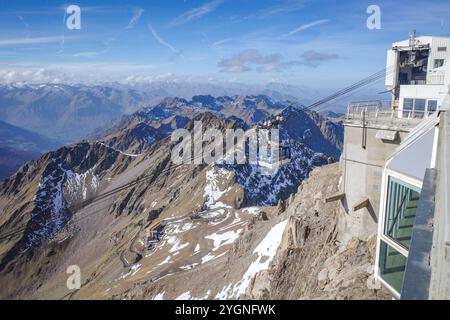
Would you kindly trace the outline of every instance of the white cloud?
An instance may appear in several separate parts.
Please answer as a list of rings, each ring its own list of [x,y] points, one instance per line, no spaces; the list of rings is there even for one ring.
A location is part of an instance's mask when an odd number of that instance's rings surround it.
[[[267,7],[260,10],[252,14],[242,17],[236,17],[232,19],[237,21],[251,19],[265,19],[272,16],[276,15],[292,13],[302,9],[305,7],[305,1],[297,0],[292,1],[283,1],[283,3]]]
[[[91,58],[94,58],[109,51],[109,48],[106,49],[101,51],[91,51],[81,52],[74,54],[73,53],[73,57]]]
[[[329,20],[325,19],[320,19],[322,20],[317,20],[307,24],[302,25],[295,29],[289,32],[289,35],[293,35],[294,34],[308,29],[315,26],[323,24],[329,22]]]
[[[133,74],[140,78],[139,74],[144,75],[158,67],[154,65],[123,63],[82,63],[60,64],[41,65],[0,63],[0,83],[26,83],[30,84],[51,83],[101,83],[108,79],[108,81],[120,81],[129,75]]]
[[[162,38],[159,35],[154,28],[150,25],[148,25],[149,28],[153,36],[157,42],[166,47],[170,49],[172,52],[176,54],[179,54],[182,53],[173,46]]]
[[[185,12],[173,20],[169,25],[170,26],[176,26],[184,24],[191,21],[196,20],[213,11],[224,1],[222,0],[214,0],[209,2],[205,3],[199,7],[191,9]]]
[[[65,38],[62,36],[54,36],[52,37],[42,37],[28,38],[24,38],[6,39],[0,40],[0,46],[5,46],[24,45],[35,44],[56,43],[62,41],[69,38]],[[72,39],[76,37],[71,37],[71,39]]]
[[[302,59],[299,63],[300,64],[314,68],[319,66],[322,62],[339,58],[338,54],[324,53],[318,52],[314,50],[307,50],[309,51],[305,51],[301,56],[301,60]]]
[[[265,55],[261,54],[258,50],[254,49],[246,49],[237,54],[234,55],[229,58],[221,60],[218,64],[222,72],[235,73],[240,73],[250,71],[252,70],[250,65],[256,65],[260,66],[259,70],[264,71],[274,70],[277,68],[275,66],[280,64],[281,59],[281,55],[277,54],[273,54]]]
[[[300,59],[294,60],[284,60],[281,55],[277,53],[266,55],[261,54],[257,49],[246,49],[237,54],[234,55],[229,58],[223,59],[217,65],[221,68],[220,72],[235,73],[240,73],[252,71],[254,66],[255,71],[265,73],[272,73],[285,71],[295,66],[299,66],[303,65],[309,67],[316,68],[322,63],[329,60],[337,59],[340,57],[336,54],[328,53],[323,53],[312,50],[306,51],[300,56]]]
[[[23,16],[19,15],[17,17],[23,24],[27,29],[27,31],[30,27],[28,23],[26,21]]]
[[[123,31],[122,29],[120,32],[104,41],[103,42],[105,46],[105,49],[96,51],[89,51],[81,52],[73,54],[73,57],[90,58],[94,58],[107,53],[110,51],[113,45],[121,35]],[[134,11],[133,16],[126,27],[123,29],[125,30],[134,28],[138,23],[145,9],[137,8]]]
[[[8,69],[4,70],[0,70],[0,77],[4,83],[26,82],[29,83],[52,83],[57,82],[61,79],[59,78],[60,74],[58,72],[50,71],[43,68],[26,69],[22,69],[18,68],[13,70]]]
[[[125,29],[131,29],[135,27],[138,23],[144,11],[144,9],[140,8],[135,8],[134,11],[133,16]]]
[[[168,73],[161,74],[147,75],[142,75],[138,76],[134,75],[131,75],[127,77],[122,81],[120,82],[132,84],[135,83],[146,83],[144,82],[150,83],[152,82],[173,80],[177,78],[172,73],[168,72]]]
[[[223,44],[233,41],[233,39],[231,38],[228,38],[224,39],[216,41],[213,43],[212,44],[213,47],[217,47],[222,45]]]

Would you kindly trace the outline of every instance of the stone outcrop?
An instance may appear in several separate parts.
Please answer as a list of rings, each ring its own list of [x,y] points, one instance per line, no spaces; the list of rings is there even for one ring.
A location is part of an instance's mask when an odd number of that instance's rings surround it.
[[[392,297],[374,281],[372,274],[372,268],[375,258],[375,251],[376,237],[372,236],[365,241],[353,238],[343,243],[338,242],[337,225],[342,213],[339,202],[325,203],[325,196],[336,193],[339,179],[339,173],[337,164],[327,166],[315,169],[300,187],[299,191],[290,203],[284,214],[288,221],[278,252],[269,270],[262,272],[256,276],[247,290],[248,298],[265,299],[387,299]]]

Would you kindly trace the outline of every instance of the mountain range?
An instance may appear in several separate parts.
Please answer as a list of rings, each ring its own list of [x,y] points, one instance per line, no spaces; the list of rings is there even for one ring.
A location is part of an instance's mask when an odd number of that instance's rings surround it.
[[[193,103],[202,103],[201,99],[211,99],[211,97],[229,97],[264,96],[274,101],[288,102],[298,105],[308,105],[334,91],[329,89],[318,90],[300,86],[295,86],[278,83],[269,83],[265,85],[249,85],[238,83],[216,84],[173,81],[147,83],[143,82],[126,83],[80,84],[26,84],[22,83],[0,84],[0,120],[25,129],[33,131],[65,144],[75,142],[91,134],[100,128],[109,128],[125,115],[129,115],[143,108],[156,105],[168,97],[177,97]],[[346,108],[347,100],[333,102],[321,107],[326,109],[343,112]],[[350,99],[368,99],[368,95],[360,91],[357,96]],[[263,118],[266,114],[255,114],[256,117]],[[207,104],[208,109],[212,108],[212,104]],[[239,106],[235,105],[237,114]],[[242,117],[248,117],[242,113]]]
[[[227,97],[195,96],[191,99],[168,98],[150,107],[146,107],[120,119],[110,128],[103,128],[86,140],[65,146],[26,163],[13,175],[0,183],[0,297],[5,298],[133,298],[195,298],[189,288],[204,289],[201,298],[244,298],[251,281],[260,270],[266,269],[276,252],[285,223],[278,218],[286,209],[303,182],[315,168],[332,163],[338,159],[342,148],[343,128],[341,123],[295,105],[261,96]],[[204,128],[213,128],[223,132],[228,129],[248,129],[277,115],[283,116],[287,120],[278,126],[282,144],[290,149],[290,160],[271,175],[261,174],[261,164],[227,164],[219,160],[211,164],[191,165],[175,165],[171,160],[171,153],[176,144],[169,137],[175,129],[184,128],[192,133],[194,121],[201,121]],[[214,274],[226,272],[222,263],[237,253],[236,246],[239,242],[244,253],[260,240],[260,257],[251,263],[251,253],[234,260],[241,265],[238,271],[224,278],[216,278]],[[82,289],[70,292],[66,286],[66,270],[69,265],[79,265],[83,275]],[[252,230],[260,230],[246,250],[242,241],[252,234]],[[245,264],[254,265],[255,270],[245,273]],[[229,276],[236,282],[227,288]],[[268,245],[269,254],[262,249]]]
[[[252,124],[282,109],[283,105],[266,96],[238,96],[230,97],[194,96],[189,100],[182,98],[158,98],[158,95],[149,91],[137,91],[133,89],[91,86],[49,85],[8,85],[0,88],[0,119],[5,119],[1,123],[0,147],[3,151],[0,166],[0,179],[5,178],[28,160],[34,159],[40,154],[62,145],[97,136],[102,135],[124,125],[122,121],[139,121],[143,119],[150,125],[156,126],[158,130],[140,127],[134,130],[152,130],[155,135],[167,134],[171,126],[179,127],[186,124],[187,118],[199,113],[210,111],[220,115],[236,116]],[[140,132],[141,137],[145,134]]]

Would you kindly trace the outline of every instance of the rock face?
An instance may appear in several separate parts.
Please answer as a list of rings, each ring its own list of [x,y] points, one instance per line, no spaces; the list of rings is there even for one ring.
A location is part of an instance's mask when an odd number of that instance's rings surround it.
[[[285,113],[296,121],[281,128],[284,143],[291,143],[293,160],[272,176],[259,176],[245,165],[225,165],[221,162],[198,165],[174,165],[169,157],[175,145],[166,134],[183,123],[188,131],[193,129],[193,120],[202,120],[205,128],[214,128],[220,131],[248,126],[245,122],[235,117],[218,116],[213,112],[202,113],[189,120],[172,116],[159,120],[159,126],[154,118],[141,119],[135,114],[121,129],[107,134],[101,141],[81,142],[44,155],[38,160],[27,163],[14,175],[0,184],[0,298],[141,299],[236,299],[240,298],[267,299],[295,299],[312,298],[343,299],[360,298],[375,299],[388,297],[370,277],[370,266],[373,262],[374,238],[364,242],[351,239],[345,243],[338,243],[339,208],[337,203],[325,203],[325,197],[336,192],[339,178],[337,164],[327,165],[339,151],[339,126],[327,125],[325,120],[307,112],[289,108]],[[79,266],[82,272],[82,288],[76,292],[66,288],[67,268],[70,264]],[[215,110],[222,110],[222,105],[208,97],[194,97],[191,107],[208,103]],[[267,101],[258,105],[254,100],[244,99],[249,108],[259,107],[269,110],[273,107]],[[186,101],[179,99],[172,102],[175,108]],[[147,138],[158,134],[154,140]]]
[[[325,197],[337,191],[339,176],[337,164],[327,166],[315,169],[300,187],[298,192],[284,214],[288,220],[278,252],[271,266],[263,275],[259,275],[247,290],[247,297],[257,299],[261,298],[278,299],[389,299],[390,295],[373,282],[371,266],[374,262],[375,241],[373,237],[364,242],[354,238],[345,243],[337,243],[337,225],[340,214],[339,203],[325,203]]]
[[[280,134],[281,139],[285,141],[292,140],[306,145],[315,151],[324,153],[338,159],[342,150],[343,136],[343,127],[342,123],[335,123],[314,112],[290,106],[284,109],[280,114],[286,118],[286,122],[282,126],[283,129]]]
[[[126,152],[140,153],[148,145],[159,141],[166,137],[176,129],[183,128],[193,119],[200,120],[201,114],[209,114],[219,119],[238,123],[239,127],[245,130],[256,123],[278,113],[289,105],[287,102],[276,102],[264,95],[254,96],[214,97],[208,96],[195,96],[190,100],[179,98],[166,98],[156,105],[144,108],[130,115],[123,116],[114,126],[98,131],[90,136],[94,140],[100,139],[109,145]],[[314,125],[312,119],[310,125]],[[312,114],[307,117],[312,117]]]

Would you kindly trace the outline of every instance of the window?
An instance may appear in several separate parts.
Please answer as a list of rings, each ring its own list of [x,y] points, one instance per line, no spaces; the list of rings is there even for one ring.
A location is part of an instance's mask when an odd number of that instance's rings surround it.
[[[437,100],[432,100],[420,99],[404,98],[403,103],[403,117],[407,117],[422,118],[426,115],[426,111],[431,112],[435,112],[437,108]]]
[[[444,64],[444,59],[435,59],[434,62],[434,68],[438,68],[443,66]]]
[[[406,264],[407,259],[399,252],[381,240],[380,248],[379,269],[381,278],[385,281],[394,289],[399,293],[401,292]]]
[[[447,51],[447,47],[438,47],[437,50],[439,52],[446,52]]]
[[[419,193],[417,189],[404,183],[397,179],[389,177],[388,194],[386,209],[385,225],[384,234],[401,246],[408,250],[410,242],[419,198]]]
[[[428,100],[428,103],[427,110],[429,113],[434,112],[437,110],[437,100]]]
[[[401,292],[407,260],[407,255],[412,235],[420,193],[420,189],[405,182],[389,175],[387,191],[383,231],[381,235],[379,258],[378,264],[380,277],[399,294]]]
[[[404,98],[403,103],[403,117],[409,117],[411,112],[409,112],[413,110],[414,103],[414,99],[406,98]]]
[[[414,117],[417,118],[422,118],[424,115],[425,108],[426,104],[426,100],[424,99],[415,99],[414,104]]]

